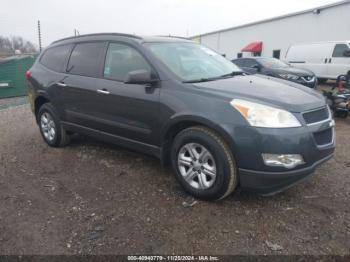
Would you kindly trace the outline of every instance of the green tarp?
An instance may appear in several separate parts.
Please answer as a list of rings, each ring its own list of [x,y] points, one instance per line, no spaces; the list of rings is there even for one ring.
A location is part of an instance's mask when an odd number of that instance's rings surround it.
[[[27,91],[26,89],[25,76],[25,72],[31,67],[35,60],[34,55],[16,55],[18,56],[13,56],[1,59],[0,60],[0,98],[20,96],[26,95]]]

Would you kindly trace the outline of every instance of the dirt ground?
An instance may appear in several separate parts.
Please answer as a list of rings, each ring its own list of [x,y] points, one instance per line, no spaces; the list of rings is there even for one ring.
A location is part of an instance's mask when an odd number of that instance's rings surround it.
[[[186,254],[318,254],[350,254],[350,119],[336,121],[337,145],[335,157],[317,170],[316,175],[284,192],[271,197],[262,197],[239,190],[225,200],[218,202],[195,201],[180,189],[170,170],[161,168],[158,160],[111,145],[85,138],[76,138],[69,147],[58,149],[49,148],[42,140],[28,104],[0,110],[0,254]]]

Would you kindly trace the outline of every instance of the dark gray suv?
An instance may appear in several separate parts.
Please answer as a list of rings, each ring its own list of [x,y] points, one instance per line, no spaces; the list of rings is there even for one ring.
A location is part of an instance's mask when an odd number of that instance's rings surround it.
[[[277,79],[270,80],[246,74],[235,65],[210,49],[188,40],[168,37],[141,37],[123,34],[95,34],[63,39],[55,42],[42,52],[33,66],[26,74],[31,105],[42,135],[47,144],[54,147],[65,146],[73,133],[82,133],[158,157],[164,165],[171,164],[177,179],[187,192],[200,199],[215,200],[225,198],[238,186],[255,190],[264,195],[276,193],[290,186],[314,172],[316,166],[331,158],[335,148],[333,120],[323,97],[309,88],[288,81]]]

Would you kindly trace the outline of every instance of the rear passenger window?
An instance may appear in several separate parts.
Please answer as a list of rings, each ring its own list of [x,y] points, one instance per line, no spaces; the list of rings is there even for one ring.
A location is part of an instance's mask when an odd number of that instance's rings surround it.
[[[103,50],[104,44],[103,42],[97,42],[93,43],[85,43],[77,44],[74,48],[70,57],[69,62],[67,67],[67,71],[71,74],[86,76],[90,77],[94,77],[98,76],[98,66],[99,66],[98,62],[101,56]]]
[[[336,44],[334,49],[333,54],[332,56],[335,57],[345,57],[344,52],[350,49],[349,48],[346,44]]]
[[[44,53],[40,60],[40,63],[44,65],[46,67],[54,71],[58,72],[62,72],[64,64],[71,48],[71,45],[61,45],[63,46],[58,46],[47,49]]]
[[[122,81],[125,79],[129,72],[137,70],[144,70],[151,71],[151,67],[141,54],[138,51],[131,47],[123,44],[111,43],[108,48],[105,64],[104,71],[104,77],[115,80]]]

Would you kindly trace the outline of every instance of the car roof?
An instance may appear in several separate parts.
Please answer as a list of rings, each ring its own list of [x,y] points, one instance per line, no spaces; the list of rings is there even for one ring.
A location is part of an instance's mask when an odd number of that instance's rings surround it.
[[[195,43],[189,39],[181,37],[173,36],[141,36],[129,34],[119,33],[97,33],[95,34],[89,34],[69,37],[54,41],[51,45],[55,45],[72,43],[79,42],[90,41],[107,40],[111,41],[126,40],[133,41],[141,43],[148,42],[184,42]]]
[[[266,59],[275,59],[277,58],[269,57],[240,57],[242,58],[238,58],[231,60],[233,61],[247,59],[253,59],[257,60]]]

